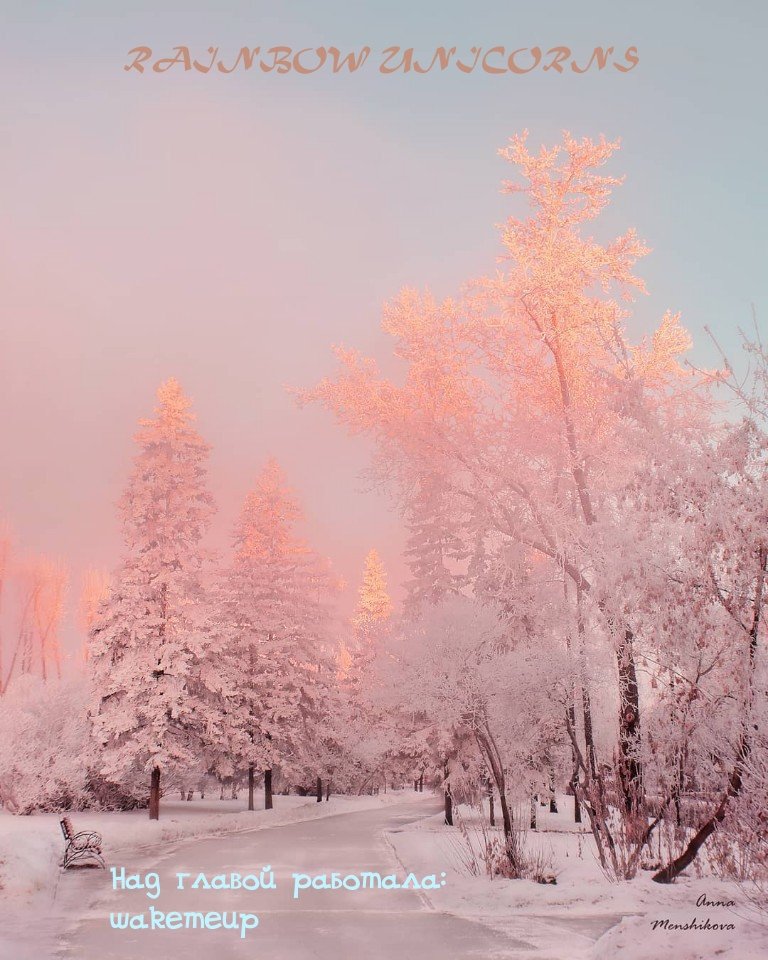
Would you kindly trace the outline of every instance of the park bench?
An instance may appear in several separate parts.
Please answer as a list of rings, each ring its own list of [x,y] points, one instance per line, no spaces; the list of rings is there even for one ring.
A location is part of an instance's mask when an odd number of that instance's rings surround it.
[[[81,831],[76,833],[69,817],[63,817],[60,822],[61,829],[65,840],[65,851],[61,866],[65,869],[77,865],[84,865],[99,866],[105,870],[105,864],[102,854],[102,838],[100,834],[94,831]]]

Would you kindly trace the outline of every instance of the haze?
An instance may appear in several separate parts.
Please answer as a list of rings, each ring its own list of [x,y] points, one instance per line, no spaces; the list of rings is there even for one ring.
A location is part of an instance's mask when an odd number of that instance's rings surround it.
[[[1,70],[4,92],[0,169],[5,227],[0,258],[4,294],[0,380],[3,468],[0,472],[0,512],[13,526],[18,553],[60,556],[70,565],[73,601],[84,567],[115,567],[121,548],[114,506],[130,467],[136,420],[151,413],[157,384],[174,375],[194,399],[201,432],[213,446],[211,481],[220,508],[214,544],[225,548],[232,521],[251,480],[269,455],[277,456],[306,508],[308,537],[350,584],[348,607],[368,549],[376,545],[389,568],[394,594],[403,575],[401,522],[390,501],[360,479],[368,458],[364,443],[347,438],[319,409],[299,410],[284,387],[311,385],[331,369],[330,345],[337,342],[380,354],[387,347],[377,325],[381,302],[406,284],[448,294],[467,278],[492,268],[498,249],[494,227],[512,209],[498,188],[507,171],[495,152],[512,133],[528,127],[532,143],[557,140],[563,127],[579,135],[623,137],[615,172],[628,175],[605,220],[618,231],[633,224],[655,250],[640,268],[652,294],[638,305],[637,328],[649,328],[668,306],[678,310],[697,341],[696,360],[708,364],[715,354],[701,333],[707,324],[727,348],[736,344],[735,330],[765,298],[765,126],[760,119],[762,9],[758,4],[648,3],[638,6],[592,3],[588,14],[573,4],[478,3],[461,13],[411,4],[267,3],[167,4],[161,14],[148,1],[108,10],[102,2],[4,4]],[[427,51],[444,44],[638,45],[641,65],[628,75],[495,77],[486,75],[383,76],[367,70],[350,77],[131,75],[122,72],[126,51],[140,42],[161,48],[270,44],[413,45]],[[70,624],[69,649],[78,642]]]

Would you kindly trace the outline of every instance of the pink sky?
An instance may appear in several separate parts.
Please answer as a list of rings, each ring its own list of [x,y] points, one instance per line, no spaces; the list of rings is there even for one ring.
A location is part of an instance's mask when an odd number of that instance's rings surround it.
[[[136,419],[151,414],[158,382],[173,374],[194,399],[200,431],[213,446],[211,480],[220,508],[213,542],[222,547],[248,485],[268,455],[278,456],[307,511],[307,535],[355,588],[365,552],[377,545],[391,570],[393,589],[402,577],[400,523],[390,502],[359,479],[367,461],[363,444],[349,441],[319,409],[298,410],[287,388],[309,386],[332,368],[331,343],[342,342],[375,351],[384,341],[376,326],[381,302],[403,284],[431,278],[446,284],[452,268],[459,272],[464,250],[448,254],[423,243],[423,228],[450,185],[430,173],[430,159],[386,138],[342,109],[313,118],[302,113],[300,131],[272,106],[264,105],[248,113],[173,93],[160,95],[123,115],[110,127],[71,136],[65,128],[29,131],[37,155],[30,165],[19,154],[6,155],[4,175],[18,184],[5,209],[10,226],[4,251],[6,309],[10,318],[3,391],[6,446],[13,451],[2,477],[3,507],[16,533],[20,553],[46,552],[72,564],[72,600],[76,602],[81,570],[88,566],[113,567],[119,555],[119,531],[113,507],[129,470]],[[415,174],[432,186],[417,202],[399,186]],[[493,229],[483,228],[489,254],[494,248]],[[335,140],[345,143],[342,158],[328,149]],[[498,185],[489,179],[485,193],[495,195]]]
[[[215,541],[223,545],[247,487],[269,454],[279,458],[307,511],[309,537],[355,588],[365,552],[377,545],[396,585],[402,577],[400,521],[389,500],[359,479],[367,461],[364,444],[347,438],[320,410],[298,410],[284,387],[310,385],[331,369],[330,345],[341,342],[375,353],[385,346],[377,325],[381,303],[404,285],[429,286],[440,295],[492,265],[497,248],[494,226],[511,210],[498,187],[507,170],[494,153],[511,134],[528,126],[533,142],[552,141],[566,125],[579,135],[621,135],[624,146],[613,168],[629,177],[606,221],[617,232],[634,223],[655,251],[641,268],[653,295],[640,306],[645,330],[672,306],[696,335],[707,322],[727,341],[764,290],[765,222],[762,162],[766,129],[755,122],[759,31],[712,5],[650,3],[632,12],[596,2],[586,12],[560,0],[545,11],[490,3],[481,27],[468,10],[450,15],[395,2],[386,11],[398,20],[397,39],[381,10],[350,20],[351,5],[333,2],[322,9],[299,0],[275,8],[231,1],[207,10],[200,4],[139,5],[116,12],[83,0],[69,6],[12,4],[0,48],[4,89],[16,91],[0,109],[4,229],[0,249],[4,316],[0,357],[0,417],[4,462],[0,477],[0,509],[15,529],[19,552],[59,555],[72,566],[74,602],[84,566],[115,567],[121,549],[114,507],[128,474],[136,420],[151,413],[156,386],[173,374],[194,399],[200,430],[213,447],[211,480],[220,508]],[[121,71],[125,51],[138,42],[240,45],[247,42],[344,44],[410,42],[426,47],[448,42],[546,42],[557,12],[557,37],[583,44],[637,42],[642,66],[628,76],[534,77],[516,85],[486,77],[360,78],[130,77]],[[739,68],[723,72],[715,40],[724,30],[739,32]]]

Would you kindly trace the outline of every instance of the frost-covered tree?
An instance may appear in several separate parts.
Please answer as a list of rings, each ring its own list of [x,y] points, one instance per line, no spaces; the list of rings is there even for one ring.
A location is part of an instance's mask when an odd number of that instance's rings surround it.
[[[380,710],[374,708],[368,695],[371,665],[377,653],[386,648],[393,620],[394,607],[388,591],[386,569],[377,550],[373,547],[365,557],[356,608],[349,624],[350,629],[340,646],[337,657],[338,671],[339,703],[334,726],[338,741],[356,769],[356,778],[361,788],[385,779],[394,754],[395,741],[384,732],[386,721]]]
[[[595,240],[593,226],[620,180],[601,171],[618,146],[605,140],[578,140],[565,133],[562,144],[532,152],[523,136],[514,137],[502,154],[513,166],[516,179],[505,187],[526,200],[528,209],[509,215],[501,230],[502,254],[497,271],[466,286],[460,298],[437,301],[429,294],[407,289],[384,308],[383,325],[405,370],[396,381],[380,375],[374,361],[347,350],[339,350],[340,371],[305,396],[326,405],[351,432],[367,434],[376,443],[378,476],[398,483],[406,515],[414,514],[414,502],[427,481],[436,477],[451,509],[430,514],[446,527],[442,538],[430,532],[430,542],[461,540],[468,558],[467,574],[471,582],[485,565],[524,550],[570,582],[613,656],[616,744],[614,767],[628,818],[643,824],[642,729],[635,635],[625,616],[629,604],[621,595],[609,597],[595,578],[592,550],[606,527],[621,531],[620,497],[638,462],[649,451],[648,434],[655,437],[697,418],[695,383],[678,359],[690,342],[676,315],[668,313],[648,338],[635,342],[627,334],[628,305],[644,285],[634,272],[635,262],[648,252],[632,228],[609,242]],[[514,602],[514,597],[497,596],[499,603]]]
[[[301,509],[276,460],[269,460],[247,496],[234,532],[234,556],[219,588],[220,625],[223,668],[226,672],[227,722],[237,763],[249,769],[249,808],[253,808],[254,771],[264,770],[266,808],[272,807],[272,767],[278,763],[286,770],[302,771],[307,764],[313,766],[330,708],[329,691],[336,678],[330,638],[331,619],[329,601],[337,588],[328,565],[298,536],[297,527],[303,519]]]
[[[387,579],[385,569],[377,550],[373,547],[366,556],[364,562],[362,581],[359,592],[359,600],[353,622],[358,631],[363,635],[375,630],[378,625],[386,621],[392,613],[392,603],[387,588]]]
[[[214,508],[205,477],[209,447],[196,430],[190,401],[174,378],[160,385],[154,418],[141,421],[136,441],[140,450],[120,505],[125,551],[123,561],[114,574],[109,592],[91,629],[89,666],[95,692],[93,719],[96,738],[103,749],[103,772],[117,780],[150,775],[149,817],[158,819],[162,772],[195,764],[202,739],[215,737],[216,711],[211,709],[213,698],[205,682],[208,640],[204,630],[202,613],[204,553],[201,544]]]
[[[89,799],[86,792],[90,746],[90,732],[87,717],[88,691],[82,677],[64,680],[49,678],[46,683],[42,677],[27,673],[15,677],[6,690],[0,712],[0,802],[7,812],[14,814],[28,814],[36,810],[63,810],[85,805]]]
[[[15,577],[17,592],[18,622],[18,633],[6,680],[6,686],[14,674],[38,673],[44,681],[52,674],[61,679],[62,655],[59,637],[59,630],[63,615],[68,579],[68,572],[64,562],[43,556],[37,556],[23,561],[16,566]]]
[[[722,824],[733,824],[733,807],[751,807],[745,792],[759,787],[760,779],[749,774],[767,763],[763,727],[767,698],[765,641],[766,581],[768,574],[768,483],[768,436],[749,418],[738,424],[722,426],[712,438],[702,437],[697,447],[692,447],[686,462],[666,471],[648,470],[639,505],[655,504],[654,566],[646,565],[636,575],[634,586],[639,595],[638,618],[656,626],[655,642],[646,646],[657,686],[653,758],[656,776],[680,823],[680,800],[691,784],[711,799],[705,817],[697,817],[696,829],[688,837],[683,832],[668,864],[653,879],[669,883],[689,866]],[[664,594],[660,594],[658,566],[664,570]]]
[[[369,696],[391,718],[396,717],[401,737],[412,743],[417,736],[443,769],[447,781],[453,766],[458,777],[462,765],[455,762],[463,752],[466,765],[468,747],[473,746],[478,761],[466,766],[487,770],[500,802],[504,835],[511,869],[520,873],[513,833],[511,790],[521,794],[519,779],[532,769],[546,775],[552,762],[550,726],[556,725],[560,705],[557,694],[566,670],[565,657],[554,642],[533,649],[528,641],[532,617],[543,617],[544,599],[539,590],[528,592],[529,610],[522,601],[512,618],[497,608],[463,596],[451,596],[436,605],[425,608],[420,619],[411,619],[393,634],[391,645],[376,660]],[[519,783],[510,783],[510,773]]]
[[[405,553],[411,576],[405,585],[406,593],[405,605],[412,612],[424,603],[438,603],[446,597],[459,592],[462,580],[457,571],[469,555],[459,532],[455,531],[452,519],[455,514],[449,491],[438,476],[423,476],[408,500],[406,520],[409,534]]]

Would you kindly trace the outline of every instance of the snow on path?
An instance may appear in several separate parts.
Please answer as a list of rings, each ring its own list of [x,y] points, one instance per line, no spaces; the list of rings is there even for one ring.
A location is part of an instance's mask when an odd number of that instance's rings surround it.
[[[112,892],[109,876],[80,875],[85,900],[87,885],[92,904],[65,937],[60,955],[68,960],[131,960],[148,954],[170,960],[204,954],[220,960],[267,957],[271,960],[457,960],[517,960],[532,957],[532,942],[440,911],[440,890],[430,893],[431,905],[422,893],[411,890],[309,890],[292,900],[291,872],[358,874],[363,871],[396,872],[403,880],[404,871],[382,833],[435,812],[435,800],[425,797],[376,810],[350,813],[212,839],[185,841],[165,850],[161,856],[133,859],[124,865],[131,871],[157,870],[164,884],[158,901],[148,899],[144,891]],[[109,911],[145,912],[153,902],[162,911],[240,910],[259,914],[260,926],[243,939],[233,930],[112,930],[109,925]],[[204,873],[255,872],[269,864],[276,873],[277,889],[264,891],[176,890],[175,872]],[[443,865],[435,862],[433,871],[439,875]]]
[[[55,955],[62,928],[82,911],[105,882],[102,871],[81,870],[62,873],[58,866],[63,850],[58,814],[42,814],[25,817],[4,814],[0,816],[0,960],[44,960]],[[170,850],[172,844],[188,839],[256,831],[294,822],[390,805],[400,800],[399,794],[355,797],[337,795],[319,805],[313,798],[280,795],[275,798],[275,810],[263,810],[263,795],[257,796],[257,810],[248,813],[243,796],[237,801],[202,800],[186,801],[163,799],[160,821],[148,821],[146,810],[123,812],[76,812],[71,814],[76,830],[97,830],[103,834],[107,864],[137,863]]]

